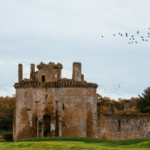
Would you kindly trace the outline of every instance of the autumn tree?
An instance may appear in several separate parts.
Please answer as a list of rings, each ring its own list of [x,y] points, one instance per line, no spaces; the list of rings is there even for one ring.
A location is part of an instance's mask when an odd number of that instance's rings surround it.
[[[7,96],[5,97],[0,97],[0,129],[7,130],[12,130],[13,119],[13,115],[15,110],[16,98],[14,94],[12,97]]]

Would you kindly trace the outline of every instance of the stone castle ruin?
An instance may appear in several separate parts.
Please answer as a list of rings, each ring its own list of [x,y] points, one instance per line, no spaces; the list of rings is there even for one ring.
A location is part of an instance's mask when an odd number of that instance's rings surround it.
[[[61,71],[63,67],[61,63],[55,64],[52,62],[45,64],[41,62],[38,66],[37,64],[38,71],[35,71],[35,65],[31,63],[30,79],[23,79],[23,68],[22,64],[18,64],[18,83],[15,83],[14,86],[16,90],[16,108],[13,121],[13,140],[16,141],[26,138],[35,137],[45,137],[49,136],[54,137],[87,137],[108,139],[117,140],[129,139],[138,138],[150,138],[150,114],[131,114],[129,107],[129,103],[130,102],[126,101],[123,114],[115,114],[114,105],[110,103],[107,106],[107,113],[105,114],[101,112],[100,107],[100,101],[98,98],[97,89],[98,85],[94,83],[89,83],[84,80],[84,76],[81,71],[81,63],[77,62],[73,62],[73,66],[72,79],[61,78]]]

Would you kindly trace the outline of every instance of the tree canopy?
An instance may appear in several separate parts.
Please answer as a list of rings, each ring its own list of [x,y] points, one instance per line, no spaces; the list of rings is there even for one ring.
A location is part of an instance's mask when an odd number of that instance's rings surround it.
[[[137,108],[138,109],[140,109],[141,113],[150,113],[150,87],[147,88],[147,90],[146,88],[142,94],[142,96],[140,95],[138,95],[140,99],[139,101],[138,99]]]

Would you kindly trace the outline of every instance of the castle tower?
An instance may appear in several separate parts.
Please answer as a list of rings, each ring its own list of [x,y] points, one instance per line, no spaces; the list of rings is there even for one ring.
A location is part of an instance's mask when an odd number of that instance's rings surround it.
[[[31,63],[30,70],[30,79],[26,79],[22,80],[22,65],[19,65],[19,81],[14,86],[16,90],[16,115],[15,115],[13,128],[14,130],[13,139],[16,141],[26,138],[39,136],[44,137],[50,136],[69,137],[96,137],[97,133],[97,99],[96,88],[97,90],[98,85],[94,83],[88,83],[84,81],[84,77],[81,73],[81,63],[73,62],[73,79],[61,78],[61,74],[62,64],[58,63],[56,64],[52,62],[46,64],[42,62],[38,66],[37,64],[38,71],[35,72],[35,65]],[[33,132],[30,131],[33,129]]]

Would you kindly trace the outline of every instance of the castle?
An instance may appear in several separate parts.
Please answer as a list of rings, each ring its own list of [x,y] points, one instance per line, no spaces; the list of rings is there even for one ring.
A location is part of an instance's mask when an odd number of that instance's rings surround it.
[[[110,103],[107,106],[107,113],[103,114],[100,109],[100,101],[97,94],[97,89],[98,85],[94,83],[89,83],[84,80],[84,76],[81,72],[81,63],[77,62],[73,62],[73,66],[72,79],[61,78],[61,71],[63,67],[60,63],[56,64],[52,62],[45,64],[42,61],[38,66],[37,64],[38,71],[35,71],[35,65],[31,63],[30,79],[23,79],[23,68],[22,64],[18,64],[18,83],[15,83],[14,86],[16,90],[16,108],[14,117],[13,122],[13,139],[15,142],[22,139],[32,137],[45,137],[49,136],[56,137],[87,137],[109,139],[116,140],[120,140],[138,138],[150,138],[150,114],[131,114],[129,107],[129,103],[128,101],[125,103],[124,112],[123,114],[115,114],[114,109],[114,105]]]

